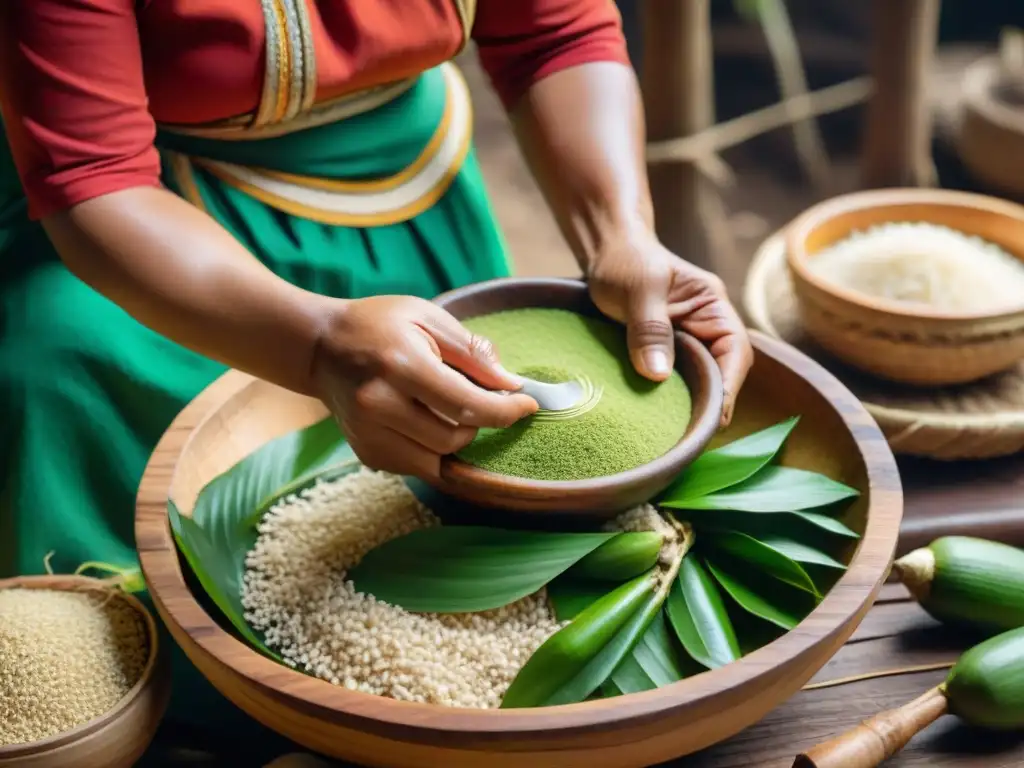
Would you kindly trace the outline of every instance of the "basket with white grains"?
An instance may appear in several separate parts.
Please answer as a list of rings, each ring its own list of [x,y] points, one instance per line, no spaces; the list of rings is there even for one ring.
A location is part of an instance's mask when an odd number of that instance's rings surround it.
[[[802,322],[808,334],[824,349],[853,367],[891,381],[922,386],[938,386],[973,382],[1009,369],[1024,359],[1024,207],[991,197],[947,190],[893,189],[858,192],[829,199],[803,212],[786,229],[786,258]]]

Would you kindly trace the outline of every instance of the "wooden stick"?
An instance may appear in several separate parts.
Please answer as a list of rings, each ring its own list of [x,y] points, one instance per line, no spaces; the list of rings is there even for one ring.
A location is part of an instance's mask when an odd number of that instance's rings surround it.
[[[937,40],[940,0],[873,0],[873,16],[871,72],[876,88],[867,112],[862,159],[862,183],[869,188],[893,186],[932,186],[936,181],[931,152],[932,119],[927,94],[927,80]]]
[[[641,74],[648,136],[655,141],[690,135],[707,128],[713,121],[713,75],[711,57],[709,0],[660,0],[640,4],[643,24],[643,42],[644,58]],[[686,259],[706,268],[710,266],[700,209],[700,196],[709,192],[710,185],[693,162],[678,160],[649,169],[657,235],[666,247]]]
[[[798,756],[792,768],[874,768],[900,751],[913,737],[948,711],[948,703],[941,686],[937,686],[913,701],[899,708],[883,712],[865,721],[859,726],[836,738],[818,745]]]
[[[868,100],[873,91],[871,78],[861,77],[789,99],[721,123],[693,135],[682,138],[651,142],[647,146],[647,160],[650,165],[669,162],[694,161],[707,153],[716,152],[742,143],[761,134],[785,126],[797,119],[839,111]]]

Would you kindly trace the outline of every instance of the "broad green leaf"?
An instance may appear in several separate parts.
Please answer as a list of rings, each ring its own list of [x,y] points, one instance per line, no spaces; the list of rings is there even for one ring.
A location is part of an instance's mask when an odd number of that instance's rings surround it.
[[[845,570],[846,566],[828,554],[797,540],[781,536],[758,536],[760,543],[786,556],[796,563],[807,565],[816,565],[836,569]]]
[[[272,504],[282,497],[298,491],[311,484],[326,470],[356,461],[354,453],[333,420],[328,418],[303,429],[292,432],[265,444],[206,485],[197,498],[191,518],[202,527],[221,524],[225,509],[244,510],[249,523],[256,525]]]
[[[179,549],[205,592],[228,620],[249,644],[272,659],[280,661],[281,657],[270,650],[244,619],[244,609],[241,603],[241,578],[245,555],[256,542],[256,530],[225,527],[217,529],[229,535],[220,537],[212,536],[210,531],[200,526],[192,519],[181,514],[172,500],[168,500],[168,511],[170,526]]]
[[[646,626],[636,628],[636,617],[644,614],[655,595],[654,582],[650,574],[645,574],[613,590],[579,614],[571,623],[547,639],[532,655],[513,680],[502,701],[501,708],[539,707],[562,700],[583,701],[602,685],[620,661],[630,650]],[[633,642],[623,647],[623,633],[632,627]]]
[[[354,454],[332,419],[326,419],[307,428],[293,432],[267,443],[211,481],[200,491],[191,517],[182,516],[172,500],[168,499],[168,515],[177,544],[200,584],[228,621],[257,649],[275,658],[245,620],[241,600],[242,583],[246,556],[254,545],[257,537],[256,527],[266,510],[278,499],[313,484],[320,475],[327,472],[342,473],[354,470],[357,466]]]
[[[794,629],[813,609],[817,601],[809,593],[789,588],[778,582],[779,589],[773,589],[772,580],[760,578],[755,572],[747,571],[721,561],[713,561],[707,560],[706,564],[709,570],[724,590],[742,609],[755,616],[787,630]]]
[[[567,575],[577,578],[619,582],[631,579],[647,571],[657,563],[664,540],[663,534],[655,532],[625,532],[604,543],[572,566]]]
[[[687,676],[669,632],[663,611],[659,611],[654,617],[641,639],[633,649],[632,653],[626,656],[612,674],[611,680],[617,690],[623,693],[630,693],[650,690],[677,682]]]
[[[671,502],[679,504],[717,492],[747,480],[769,463],[777,454],[799,419],[795,417],[755,433],[733,441],[721,447],[704,453],[686,469],[683,473],[661,496],[661,503]]]
[[[860,535],[836,519],[816,512],[804,511],[794,511],[792,513],[795,517],[831,533],[848,538],[855,539],[859,539]]]
[[[812,509],[857,496],[859,492],[822,474],[788,467],[766,466],[751,478],[726,490],[683,502],[662,502],[663,506],[684,509],[730,510],[754,512],[783,512]]]
[[[705,532],[723,529],[738,530],[759,539],[775,534],[823,546],[835,541],[835,535],[848,539],[860,539],[859,535],[835,519],[819,512],[744,512],[729,510],[688,510],[677,515],[691,523],[698,532]]]
[[[692,554],[683,559],[678,576],[672,587],[666,603],[666,609],[670,622],[687,653],[697,662],[708,668],[715,668],[740,658],[741,653],[735,631],[719,589],[701,562]]]
[[[547,706],[555,706],[583,701],[609,678],[622,661],[631,653],[655,617],[662,609],[664,597],[660,592],[651,591],[644,602],[613,637],[567,682],[556,690],[544,703]]]
[[[816,594],[817,590],[813,581],[807,573],[800,565],[785,554],[743,533],[735,531],[719,531],[704,539],[715,549],[723,551],[739,560],[751,565],[761,574],[774,577],[797,588]]]
[[[558,621],[571,621],[583,611],[612,590],[613,586],[607,583],[570,578],[570,574],[566,573],[556,578],[547,585],[548,600]]]
[[[557,533],[511,530],[478,526],[437,526],[418,530],[391,540],[370,551],[348,575],[357,590],[372,595],[379,600],[413,612],[430,613],[453,613],[476,612],[503,607],[534,593],[617,533]]]

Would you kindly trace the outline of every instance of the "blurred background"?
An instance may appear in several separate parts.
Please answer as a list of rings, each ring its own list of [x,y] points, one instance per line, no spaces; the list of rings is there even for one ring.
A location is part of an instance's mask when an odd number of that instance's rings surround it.
[[[696,90],[708,89],[710,100],[704,122],[725,123],[781,102],[785,84],[789,95],[804,88],[814,93],[837,86],[836,100],[857,102],[822,115],[794,130],[795,124],[784,124],[717,152],[703,173],[712,203],[703,220],[711,246],[694,233],[686,255],[718,271],[737,299],[751,255],[764,238],[814,201],[859,187],[893,185],[901,179],[864,178],[868,115],[867,97],[857,93],[870,88],[873,75],[889,89],[883,98],[896,100],[896,111],[913,112],[907,100],[922,99],[930,124],[926,138],[938,185],[1012,196],[1005,190],[997,190],[966,168],[958,150],[958,134],[963,108],[965,75],[970,65],[995,54],[1017,26],[1024,27],[1024,4],[1015,0],[943,0],[891,0],[861,3],[837,0],[708,0],[707,66],[686,83],[685,45],[697,31],[686,28],[685,0],[618,0],[633,60],[645,86],[649,112],[671,113]],[[477,140],[487,181],[520,275],[574,275],[579,273],[523,163],[507,127],[507,121],[469,49],[459,61],[475,95]],[[907,113],[876,118],[875,137],[889,131],[889,153],[906,153]],[[660,197],[661,216],[685,227],[688,204],[670,178]],[[875,148],[875,160],[899,175],[883,148]],[[917,185],[929,170],[922,169],[904,182]],[[922,84],[912,80],[916,69],[924,72]]]

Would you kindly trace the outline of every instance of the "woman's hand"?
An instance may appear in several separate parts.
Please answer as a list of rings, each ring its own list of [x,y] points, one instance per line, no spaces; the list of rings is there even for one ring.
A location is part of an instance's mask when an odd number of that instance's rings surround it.
[[[680,328],[706,344],[717,361],[722,374],[725,391],[722,420],[723,425],[730,423],[736,399],[753,361],[753,352],[744,324],[728,299],[724,284],[718,277],[679,258],[663,247],[653,234],[644,233],[604,249],[592,258],[587,268],[591,296],[598,308],[608,316],[626,324],[632,362],[640,374],[657,381],[667,378],[674,364],[673,328]]]
[[[343,302],[322,335],[313,362],[313,382],[318,394],[332,411],[361,462],[375,469],[430,479],[439,475],[441,457],[457,451],[472,441],[479,427],[506,427],[537,410],[537,403],[527,395],[499,393],[520,388],[520,381],[501,366],[489,342],[469,332],[445,310],[425,300],[406,296],[380,296]]]

